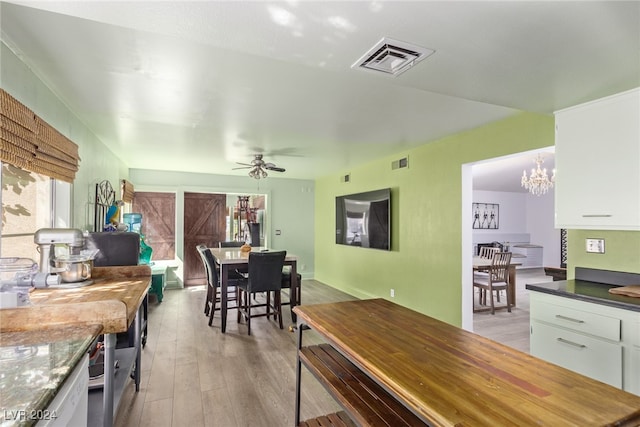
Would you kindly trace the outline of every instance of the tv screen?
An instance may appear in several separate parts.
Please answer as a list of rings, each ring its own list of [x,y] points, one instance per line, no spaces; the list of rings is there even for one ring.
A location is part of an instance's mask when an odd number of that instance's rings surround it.
[[[387,250],[390,250],[390,188],[336,197],[336,243],[345,245]]]

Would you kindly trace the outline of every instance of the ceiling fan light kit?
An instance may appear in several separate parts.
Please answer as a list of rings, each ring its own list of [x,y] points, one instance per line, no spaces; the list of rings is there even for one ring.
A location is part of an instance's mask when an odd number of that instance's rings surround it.
[[[277,167],[274,163],[268,162],[264,162],[262,154],[256,154],[250,164],[237,162],[242,167],[235,168],[233,169],[244,169],[249,168],[248,176],[252,178],[257,179],[267,178],[268,176],[267,170],[279,172],[285,172],[285,168]]]

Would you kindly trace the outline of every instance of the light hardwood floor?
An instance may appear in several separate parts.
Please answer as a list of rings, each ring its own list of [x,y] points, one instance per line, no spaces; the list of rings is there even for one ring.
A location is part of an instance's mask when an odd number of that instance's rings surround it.
[[[284,307],[285,330],[280,330],[274,321],[263,318],[252,319],[252,336],[247,336],[246,324],[237,324],[235,309],[229,312],[226,335],[220,332],[220,315],[216,313],[212,328],[207,325],[208,318],[204,314],[205,287],[191,287],[179,290],[167,290],[161,305],[151,299],[148,320],[150,326],[147,343],[142,352],[142,376],[140,392],[135,393],[132,386],[128,387],[121,404],[115,423],[117,427],[162,426],[182,427],[213,426],[227,427],[242,426],[274,427],[294,425],[296,347],[296,334],[289,332],[287,326],[292,324],[288,305]],[[302,420],[337,411],[341,409],[311,375],[303,369],[301,408]],[[348,295],[313,280],[303,280],[303,302],[309,304],[354,299]],[[306,331],[305,343],[321,340],[312,331]]]
[[[204,286],[176,290],[167,290],[162,305],[151,299],[149,311],[149,336],[142,354],[142,378],[140,391],[136,394],[132,385],[127,388],[115,421],[116,427],[180,427],[217,426],[221,427],[260,426],[269,427],[292,426],[294,422],[296,335],[288,331],[287,326],[292,324],[288,305],[284,307],[285,330],[280,330],[274,321],[263,318],[252,319],[252,336],[246,336],[246,324],[237,324],[235,310],[230,311],[226,334],[220,333],[220,316],[217,312],[212,327],[207,326],[208,318],[203,314],[205,291]],[[528,293],[524,288],[524,284],[550,280],[541,271],[518,271],[518,307],[510,313],[500,311],[493,316],[487,313],[474,314],[474,331],[479,334],[527,352],[529,348],[528,317]],[[336,403],[307,371],[303,368],[301,408],[302,420],[340,410]],[[303,303],[309,304],[354,299],[352,297],[314,280],[303,280]],[[306,331],[305,343],[320,341],[313,331]]]
[[[490,312],[484,312],[474,313],[473,318],[474,332],[480,335],[509,346],[524,352],[529,353],[530,348],[529,343],[529,291],[524,288],[526,284],[549,282],[553,280],[551,277],[545,275],[543,268],[535,268],[533,269],[522,269],[516,270],[516,306],[510,314],[506,309],[496,311],[495,315],[491,315]],[[477,293],[474,297],[474,302],[477,306]]]

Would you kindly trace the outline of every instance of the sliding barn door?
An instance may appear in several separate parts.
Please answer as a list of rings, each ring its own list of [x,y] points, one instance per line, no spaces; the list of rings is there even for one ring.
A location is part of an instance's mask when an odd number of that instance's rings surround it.
[[[226,195],[222,194],[192,193],[184,193],[184,274],[183,278],[185,286],[201,285],[206,283],[205,269],[196,248],[197,244],[204,244],[210,247],[216,247],[220,241],[224,241],[226,234]]]

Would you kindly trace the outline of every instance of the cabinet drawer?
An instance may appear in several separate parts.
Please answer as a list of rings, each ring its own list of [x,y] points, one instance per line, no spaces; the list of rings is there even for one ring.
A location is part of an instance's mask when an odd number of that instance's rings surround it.
[[[614,341],[621,341],[621,319],[558,305],[547,303],[542,304],[536,304],[531,306],[531,318],[542,321],[573,330]]]
[[[622,357],[623,349],[621,345],[600,340],[560,328],[535,321],[532,323],[531,338],[531,354],[542,359],[618,388],[622,388]]]

